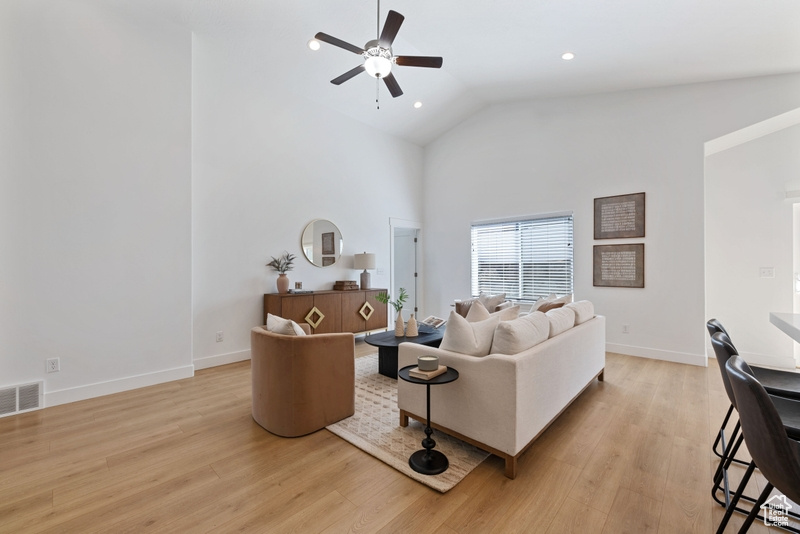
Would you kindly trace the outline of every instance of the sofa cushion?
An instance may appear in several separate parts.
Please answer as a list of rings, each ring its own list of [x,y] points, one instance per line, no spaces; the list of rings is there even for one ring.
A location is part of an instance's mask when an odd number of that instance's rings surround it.
[[[512,355],[520,353],[548,339],[549,335],[549,318],[543,313],[537,311],[510,321],[501,321],[495,329],[491,350],[491,354],[499,354]]]
[[[541,297],[531,306],[530,312],[537,311],[543,305],[548,302],[556,299],[557,298],[556,294],[552,293],[545,297]]]
[[[563,302],[552,301],[548,301],[539,306],[537,311],[544,313],[553,309],[556,309],[564,306],[566,304]]]
[[[507,300],[496,306],[494,311],[497,312],[510,307],[514,306],[513,302],[509,300]]]
[[[499,322],[499,317],[495,316],[476,322],[469,322],[454,311],[451,311],[448,319],[447,326],[440,347],[442,349],[473,356],[484,356],[489,355],[495,328]]]
[[[573,327],[575,323],[575,312],[570,308],[560,307],[562,308],[553,309],[545,313],[549,321],[549,337],[553,337],[560,334]]]
[[[477,301],[470,306],[465,319],[469,322],[476,322],[485,320],[493,316],[499,317],[500,321],[506,321],[516,319],[519,315],[519,305],[506,307],[492,313],[491,314],[481,302]]]
[[[575,313],[575,324],[576,326],[585,322],[593,318],[594,316],[594,310],[593,303],[587,300],[583,300],[566,304],[565,307],[573,309]]]
[[[494,295],[489,294],[484,292],[481,292],[478,297],[478,300],[490,313],[496,311],[496,307],[503,303],[506,299],[506,295],[505,293]]]
[[[277,334],[302,336],[306,335],[302,328],[294,321],[274,315],[268,313],[267,318],[266,330]]]
[[[552,309],[557,308],[559,303],[566,304],[573,301],[573,294],[569,294],[558,298],[555,294],[551,294],[546,297],[542,297],[533,304],[530,311],[547,311],[540,309],[547,304],[547,309]]]

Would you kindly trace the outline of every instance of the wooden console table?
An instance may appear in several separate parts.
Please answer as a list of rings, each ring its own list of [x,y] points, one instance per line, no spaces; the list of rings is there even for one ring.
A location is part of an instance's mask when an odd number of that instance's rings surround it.
[[[374,298],[387,289],[368,289],[364,290],[338,291],[334,290],[317,291],[309,294],[264,294],[264,324],[268,313],[292,320],[299,323],[305,322],[309,324],[313,333],[327,333],[348,332],[359,333],[387,328],[388,322],[387,304],[380,303]]]

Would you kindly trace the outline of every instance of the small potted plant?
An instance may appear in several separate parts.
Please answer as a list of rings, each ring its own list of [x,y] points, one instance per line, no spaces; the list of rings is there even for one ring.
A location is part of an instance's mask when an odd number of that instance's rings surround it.
[[[285,251],[279,258],[272,257],[271,261],[265,265],[272,268],[280,274],[276,282],[278,293],[287,293],[290,282],[285,273],[293,269],[293,263],[296,256]]]
[[[395,333],[396,337],[401,337],[405,336],[405,327],[402,315],[403,304],[406,302],[409,296],[404,288],[400,288],[398,297],[396,300],[392,301],[389,294],[385,292],[380,293],[375,297],[379,302],[392,305],[397,312],[397,316],[395,326]]]

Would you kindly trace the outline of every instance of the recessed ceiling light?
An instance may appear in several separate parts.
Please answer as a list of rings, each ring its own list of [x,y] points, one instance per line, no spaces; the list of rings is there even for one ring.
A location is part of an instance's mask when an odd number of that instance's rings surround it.
[[[316,51],[320,49],[320,43],[318,40],[311,38],[308,42],[308,46],[311,50]]]
[[[414,108],[418,109],[422,107],[422,103],[423,102],[417,101],[413,104]]]
[[[570,60],[574,59],[575,56],[574,53],[570,52],[566,52],[561,56],[563,60]]]

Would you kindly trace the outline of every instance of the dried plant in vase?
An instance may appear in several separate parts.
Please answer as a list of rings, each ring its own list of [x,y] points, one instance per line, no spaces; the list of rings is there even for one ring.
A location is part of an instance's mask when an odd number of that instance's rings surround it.
[[[293,269],[293,263],[296,257],[296,256],[285,251],[282,255],[277,258],[273,257],[271,261],[266,264],[266,266],[271,267],[280,274],[276,282],[278,293],[287,293],[288,291],[290,281],[286,275],[286,272]]]

